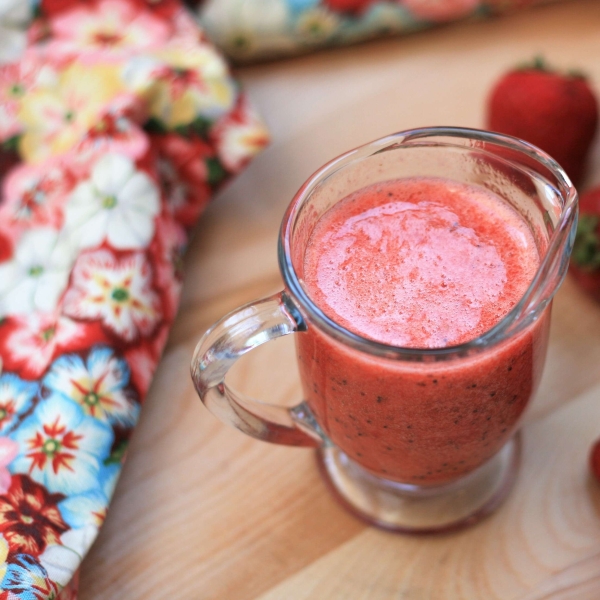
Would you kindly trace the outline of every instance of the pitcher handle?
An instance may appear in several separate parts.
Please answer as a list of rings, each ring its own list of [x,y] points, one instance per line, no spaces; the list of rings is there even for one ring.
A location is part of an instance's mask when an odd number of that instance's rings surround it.
[[[306,330],[306,325],[299,312],[284,291],[270,297],[246,304],[225,316],[206,332],[197,345],[191,363],[191,374],[197,392],[205,406],[222,421],[257,439],[274,443],[296,446],[321,446],[324,441],[320,430],[307,406],[303,402],[292,408],[273,405],[246,398],[227,386],[225,379],[226,374],[238,359],[247,352],[269,341],[289,334]]]

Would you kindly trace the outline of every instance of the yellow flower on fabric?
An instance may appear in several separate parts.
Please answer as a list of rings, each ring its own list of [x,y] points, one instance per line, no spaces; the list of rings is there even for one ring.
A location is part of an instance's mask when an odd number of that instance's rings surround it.
[[[157,58],[175,69],[186,71],[195,71],[202,79],[219,78],[225,78],[228,74],[228,68],[226,63],[217,51],[206,45],[200,45],[184,43],[173,43],[154,53]]]
[[[21,103],[18,117],[24,128],[24,134],[20,141],[19,151],[26,162],[39,162],[49,157],[61,154],[74,147],[97,121],[101,113],[105,112],[109,101],[125,91],[118,66],[106,64],[86,65],[74,63],[67,67],[58,77],[56,85],[49,87],[40,87],[33,90],[24,97]]]
[[[159,51],[153,53],[151,57],[141,57],[130,62],[125,77],[136,93],[141,93],[148,101],[150,115],[161,122],[166,128],[171,129],[189,124],[200,117],[212,120],[223,115],[232,108],[236,98],[236,88],[228,73],[225,62],[214,50],[208,47],[176,43],[167,46]]]

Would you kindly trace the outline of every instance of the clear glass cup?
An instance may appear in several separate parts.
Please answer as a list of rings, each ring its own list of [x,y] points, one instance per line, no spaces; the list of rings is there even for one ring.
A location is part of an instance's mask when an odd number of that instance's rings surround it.
[[[540,380],[547,348],[551,301],[567,270],[577,218],[577,193],[559,164],[539,149],[515,138],[472,129],[436,127],[401,132],[373,142],[334,159],[309,178],[291,202],[282,222],[278,252],[285,289],[280,293],[239,308],[214,325],[199,342],[192,361],[192,378],[202,401],[221,420],[258,439],[281,444],[316,447],[320,469],[333,494],[353,513],[373,524],[395,531],[418,533],[447,531],[471,524],[493,511],[507,495],[516,476],[520,453],[519,421]],[[513,206],[529,224],[541,257],[538,271],[520,302],[493,328],[468,343],[437,349],[402,348],[378,343],[351,332],[327,316],[311,298],[303,285],[303,256],[314,225],[325,212],[349,194],[374,183],[409,177],[438,177],[483,187]],[[295,332],[304,401],[291,409],[250,400],[227,386],[224,376],[239,357],[262,343]]]

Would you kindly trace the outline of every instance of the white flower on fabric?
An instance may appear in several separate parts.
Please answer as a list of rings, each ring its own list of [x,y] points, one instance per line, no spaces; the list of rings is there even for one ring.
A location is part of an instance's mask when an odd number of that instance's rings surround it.
[[[27,39],[25,28],[32,15],[29,0],[0,0],[0,65],[17,61],[25,50]]]
[[[45,550],[38,558],[40,564],[46,571],[50,580],[57,583],[61,586],[67,585],[72,578],[75,572],[79,567],[85,552],[80,554],[70,547],[65,541],[66,534],[61,535],[61,544],[52,544],[47,546]],[[92,533],[87,531],[80,531],[76,530],[79,537],[85,536],[89,548],[94,540],[98,533],[97,529]],[[68,531],[72,534],[67,538],[67,541],[74,541],[73,531]],[[84,546],[81,543],[77,546]]]
[[[87,248],[96,247],[106,240],[116,249],[120,250],[144,248],[150,243],[155,230],[154,217],[160,212],[160,194],[157,186],[147,174],[136,169],[134,162],[123,154],[108,154],[99,159],[92,170],[90,179],[79,184],[72,193],[65,207],[65,227],[79,248]]]
[[[63,355],[56,360],[43,380],[43,385],[56,395],[60,395],[66,400],[79,404],[85,413],[102,421],[130,426],[136,422],[139,412],[139,405],[135,403],[127,387],[130,377],[129,367],[126,361],[115,356],[113,350],[107,347],[94,347],[85,362],[78,354]]]
[[[89,524],[82,527],[71,529],[60,536],[60,544],[49,544],[43,553],[39,555],[39,562],[46,571],[50,580],[57,583],[61,586],[66,586],[80,566],[81,561],[86,554],[99,533],[99,527]]]
[[[63,312],[71,317],[95,320],[99,319],[115,334],[127,341],[132,341],[140,335],[148,335],[152,332],[162,315],[160,297],[152,290],[152,272],[150,264],[143,253],[136,253],[118,260],[110,251],[102,250],[82,255],[78,260],[73,270],[72,283],[65,296]]]
[[[226,48],[227,52],[241,58],[273,52],[285,52],[294,48],[296,42],[290,34],[293,20],[290,8],[291,3],[286,0],[257,0],[253,2],[238,1],[206,0],[198,10],[200,20],[210,37],[218,46]]]
[[[27,473],[30,478],[45,486],[52,493],[58,492],[68,496],[85,492],[98,486],[98,477],[104,461],[108,456],[115,436],[110,426],[86,415],[78,404],[55,394],[39,403],[32,414],[22,422],[20,426],[11,436],[19,445],[19,453],[8,469],[13,473]]]
[[[24,233],[17,246],[12,259],[0,265],[0,316],[26,314],[35,311],[50,312],[54,310],[67,284],[70,271],[76,255],[74,248],[63,239],[59,239],[59,232],[49,228],[35,228]]]

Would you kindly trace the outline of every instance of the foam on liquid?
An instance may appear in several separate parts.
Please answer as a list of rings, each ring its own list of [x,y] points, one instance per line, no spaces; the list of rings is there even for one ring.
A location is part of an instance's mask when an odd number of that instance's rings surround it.
[[[436,178],[416,178],[384,182],[359,190],[338,203],[319,220],[310,238],[304,261],[304,282],[309,294],[327,315],[351,331],[377,341],[398,346],[421,348],[455,345],[476,338],[499,322],[523,296],[539,265],[539,256],[532,233],[520,215],[494,194],[478,187]]]

